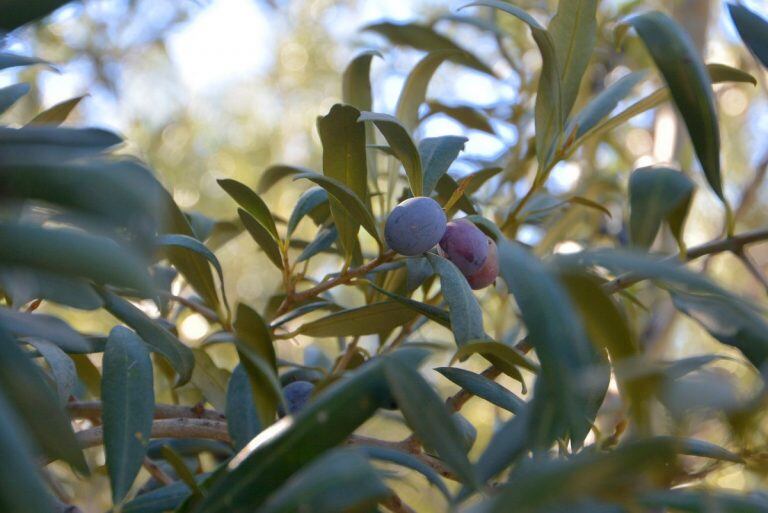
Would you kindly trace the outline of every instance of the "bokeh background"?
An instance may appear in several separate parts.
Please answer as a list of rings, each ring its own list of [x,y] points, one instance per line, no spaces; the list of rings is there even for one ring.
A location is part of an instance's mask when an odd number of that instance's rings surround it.
[[[429,23],[481,57],[502,78],[498,80],[450,63],[442,64],[430,86],[428,97],[448,105],[471,105],[486,114],[489,125],[470,130],[443,113],[428,116],[416,136],[466,135],[470,142],[450,173],[457,177],[490,164],[504,164],[530,135],[526,116],[532,114],[531,92],[541,61],[526,27],[506,16],[496,21],[513,36],[500,42],[492,33],[450,19],[462,2],[425,0],[86,0],[62,8],[44,23],[10,35],[5,45],[14,52],[36,55],[56,64],[57,71],[40,68],[2,74],[0,87],[23,79],[34,84],[33,91],[7,114],[20,124],[42,109],[74,96],[88,94],[69,120],[79,124],[112,128],[124,134],[131,145],[124,150],[149,161],[181,207],[217,219],[234,219],[236,207],[215,182],[220,178],[234,178],[254,187],[269,164],[287,163],[319,170],[321,155],[314,121],[341,98],[341,73],[354,54],[376,48],[383,55],[373,63],[374,111],[392,113],[406,75],[424,52],[394,47],[382,37],[359,29],[379,20]],[[748,70],[759,79],[757,88],[743,84],[716,86],[723,141],[726,193],[739,210],[739,232],[766,225],[768,190],[764,182],[768,151],[768,76],[742,48],[721,0],[602,0],[598,46],[580,102],[629,72],[650,66],[639,42],[629,39],[620,51],[612,44],[614,23],[632,11],[656,8],[672,13],[692,34],[707,62],[719,62]],[[521,227],[519,239],[537,246],[541,253],[573,251],[586,246],[621,244],[626,210],[625,192],[628,173],[639,166],[673,161],[688,170],[696,167],[688,140],[673,108],[666,106],[642,114],[557,167],[546,187],[554,195],[577,193],[597,199],[613,213],[610,219],[590,211],[551,217]],[[638,312],[643,344],[660,358],[727,351],[656,295],[644,297],[652,313]],[[250,239],[241,236],[218,250],[231,300],[242,300],[261,310],[279,287],[280,277]],[[722,229],[722,208],[698,177],[700,185],[685,233],[689,247],[717,237]],[[532,170],[520,169],[482,187],[475,196],[488,218],[505,211],[528,186]],[[765,292],[735,258],[724,254],[705,262],[713,276],[766,307]],[[744,367],[729,361],[714,365],[712,393],[735,394],[751,380]],[[287,180],[272,189],[265,198],[275,214],[287,218],[304,187]],[[482,450],[499,413],[475,400],[463,411],[480,429],[475,451]],[[404,481],[401,496],[420,511],[441,511],[439,494]],[[498,315],[504,300],[490,292],[481,294],[488,329],[499,336],[507,333],[508,323]],[[721,486],[746,490],[760,484],[758,475],[728,470],[709,476]],[[192,345],[203,339],[210,329],[203,317],[192,313],[180,322],[180,336]],[[106,503],[107,481],[103,478],[104,497],[92,496],[93,483],[71,484],[86,511],[101,511]],[[109,318],[62,312],[83,331],[104,331],[114,322]],[[544,22],[556,6],[556,0],[521,0],[516,3]],[[397,423],[384,420],[366,428],[396,440],[399,435]],[[320,275],[338,268],[338,258],[318,257],[311,266]],[[281,349],[285,356],[301,359],[301,349],[312,341],[299,339]],[[652,71],[649,82],[635,91],[632,100],[647,95],[662,83]],[[448,341],[447,333],[432,327],[419,334],[426,340]],[[768,247],[751,252],[757,267],[767,269]],[[768,1],[752,0],[743,4],[768,16]],[[298,233],[311,241],[316,228],[305,222]],[[443,378],[430,377],[446,394],[454,390]],[[354,291],[340,293],[340,303],[354,304]],[[672,240],[661,239],[657,249],[675,250]],[[696,430],[716,429],[704,422]],[[319,347],[332,353],[332,342]],[[506,382],[516,393],[520,386]]]

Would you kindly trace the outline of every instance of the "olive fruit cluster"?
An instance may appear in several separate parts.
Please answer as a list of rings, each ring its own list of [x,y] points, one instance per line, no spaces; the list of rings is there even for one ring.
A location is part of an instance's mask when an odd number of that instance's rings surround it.
[[[407,256],[416,256],[428,251],[438,244],[440,253],[457,266],[473,289],[482,289],[493,283],[499,274],[497,247],[494,241],[483,233],[475,224],[465,218],[448,222],[443,210],[437,202],[427,197],[415,197],[403,201],[392,210],[385,225],[385,238],[389,247],[399,254]]]

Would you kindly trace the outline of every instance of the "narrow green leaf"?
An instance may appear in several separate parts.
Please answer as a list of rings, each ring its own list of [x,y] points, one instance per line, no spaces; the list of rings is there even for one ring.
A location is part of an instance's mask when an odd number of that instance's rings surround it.
[[[457,192],[459,185],[453,177],[446,173],[440,177],[435,187],[439,199],[442,204],[446,204]],[[447,214],[451,214],[458,209],[470,215],[479,214],[472,202],[467,195],[465,190],[459,198],[455,205]]]
[[[480,457],[476,465],[476,472],[481,482],[485,482],[497,475],[514,462],[529,450],[529,442],[533,435],[529,432],[530,426],[531,406],[528,402],[526,407],[495,431],[485,450]],[[459,497],[464,497],[467,492],[466,488]]]
[[[31,441],[27,437],[28,430],[23,424],[13,407],[3,394],[4,390],[0,390],[0,416],[3,420],[0,424],[0,452],[3,456],[4,460],[0,468],[0,504],[3,504],[3,511],[9,513],[48,513],[52,511],[52,502],[46,486],[44,485],[36,465]]]
[[[474,224],[489,237],[495,241],[503,239],[503,234],[498,226],[494,222],[487,218],[480,215],[467,215],[465,218]]]
[[[603,289],[599,280],[594,276],[571,269],[561,271],[558,275],[560,282],[564,285],[573,304],[583,323],[590,341],[601,352],[607,350],[610,356],[621,392],[628,396],[634,419],[644,428],[648,419],[646,405],[649,398],[641,384],[626,377],[622,365],[632,361],[639,353],[638,343],[626,316],[619,306]]]
[[[670,293],[676,308],[698,322],[705,329],[716,339],[722,343],[739,349],[757,369],[762,369],[768,359],[768,324],[760,313],[738,299],[725,297],[721,295],[689,292],[672,289]]]
[[[366,51],[356,56],[349,64],[343,72],[342,83],[342,99],[343,103],[350,105],[361,111],[371,110],[373,101],[372,96],[370,77],[370,68],[372,60],[374,56],[382,57],[380,53],[376,51]]]
[[[113,293],[102,289],[100,293],[104,301],[104,308],[114,316],[135,330],[146,344],[154,351],[165,357],[177,373],[177,385],[183,385],[190,380],[194,365],[194,356],[192,351],[161,325],[147,316],[140,310],[129,302]]]
[[[360,199],[358,196],[342,183],[332,178],[314,173],[299,174],[293,179],[307,179],[323,187],[338,203],[347,213],[352,218],[358,220],[366,231],[373,236],[376,241],[380,243],[380,238],[376,227],[376,223],[371,212]]]
[[[493,35],[504,36],[508,34],[503,29],[496,24],[496,20],[492,18],[488,18],[480,16],[462,15],[458,14],[446,13],[435,17],[432,22],[434,24],[443,20],[457,24],[464,24],[489,33]]]
[[[718,197],[725,201],[722,185],[720,162],[720,137],[710,77],[688,34],[670,17],[658,11],[653,11],[632,18],[628,21],[637,31],[667,83],[672,97],[684,120],[697,155],[709,184]]]
[[[270,328],[274,329],[290,321],[313,311],[320,309],[325,309],[333,311],[337,311],[343,308],[334,303],[326,300],[320,300],[301,305],[293,309],[292,311],[274,319],[270,323]]]
[[[216,251],[243,232],[244,228],[238,220],[233,220],[231,221],[225,220],[215,222],[209,236],[205,241],[206,245],[213,251]]]
[[[40,270],[34,270],[23,267],[14,266],[0,268],[0,287],[10,299],[12,307],[18,308],[35,299],[42,299],[83,310],[94,310],[100,308],[103,304],[100,298],[86,280]]]
[[[481,110],[469,105],[450,105],[435,101],[427,101],[428,111],[421,120],[422,121],[428,117],[437,114],[443,114],[457,121],[469,129],[482,131],[492,135],[497,134],[487,117]]]
[[[243,343],[239,339],[235,339],[235,343],[241,363],[245,369],[250,379],[254,404],[258,413],[261,426],[269,426],[274,422],[279,404],[284,404],[280,383],[275,372],[265,360],[251,347]]]
[[[371,62],[374,56],[383,57],[378,51],[366,51],[356,56],[349,64],[343,73],[342,82],[342,99],[343,103],[350,105],[360,111],[370,111],[373,107],[373,97],[370,78],[370,72]],[[365,125],[366,149],[366,159],[368,178],[374,191],[378,192],[378,173],[376,156],[374,150],[368,145],[375,142],[374,127]]]
[[[369,462],[358,452],[352,449],[337,449],[327,453],[298,472],[273,494],[259,510],[262,513],[288,513],[300,511],[311,511],[315,513],[337,513],[343,511],[369,511],[380,501],[388,497],[391,493]]]
[[[56,104],[35,116],[27,125],[49,125],[58,126],[65,122],[69,115],[74,109],[87,95],[83,95],[66,100]]]
[[[149,354],[141,339],[131,330],[118,326],[111,331],[104,353],[102,386],[104,437],[106,463],[112,489],[112,497],[115,504],[120,503],[129,491],[142,465],[146,452],[146,446],[151,434],[154,409],[153,371]]]
[[[245,210],[238,209],[238,215],[246,230],[252,238],[259,246],[274,265],[282,270],[283,266],[282,256],[279,245],[267,229]]]
[[[499,0],[479,0],[471,3],[466,6],[481,5],[498,9],[517,18],[527,24],[540,51],[543,63],[537,91],[535,108],[536,148],[540,173],[546,168],[551,160],[554,148],[564,126],[565,115],[561,87],[560,71],[562,64],[558,62],[558,51],[551,35],[544,27],[529,14],[518,7]]]
[[[425,281],[434,275],[432,268],[428,261],[424,257],[406,258],[406,286],[405,290],[409,293],[414,291],[425,283]]]
[[[644,249],[650,247],[655,239],[662,222],[668,222],[673,235],[682,247],[682,233],[683,225],[687,216],[695,187],[692,181],[682,172],[674,169],[663,167],[648,167],[635,170],[631,175],[629,182],[630,216],[629,227],[631,243]]]
[[[462,53],[456,50],[437,50],[429,53],[416,64],[407,77],[403,87],[395,109],[395,117],[399,120],[409,133],[413,133],[419,123],[419,108],[426,100],[427,89],[434,74],[443,62]]]
[[[370,76],[371,61],[374,56],[383,57],[378,51],[366,51],[355,57],[345,69],[342,79],[342,99],[343,103],[350,105],[360,111],[370,111],[373,107],[373,97]],[[368,179],[374,192],[378,192],[378,170],[375,152],[369,145],[375,141],[374,127],[365,125],[366,149],[366,159]]]
[[[768,498],[758,492],[747,495],[741,493],[703,489],[694,489],[686,488],[650,492],[640,497],[638,503],[650,508],[659,508],[696,513],[705,513],[712,511],[723,513],[761,513],[768,510]]]
[[[514,379],[520,383],[523,393],[527,393],[527,386],[523,375],[518,367],[528,368],[534,372],[538,372],[538,366],[512,347],[505,344],[494,341],[482,341],[478,342],[471,342],[458,348],[451,361],[452,364],[457,361],[463,361],[473,354],[479,354],[501,372]]]
[[[487,339],[488,337],[484,331],[482,311],[468,283],[456,266],[446,259],[434,254],[427,253],[426,257],[434,270],[440,277],[443,296],[448,304],[453,335],[458,346],[465,345],[471,341]]]
[[[535,415],[546,415],[541,408],[557,412],[562,418],[574,444],[579,445],[589,432],[589,424],[586,420],[588,405],[595,391],[595,384],[589,379],[595,353],[566,293],[560,285],[536,258],[511,242],[505,240],[498,243],[498,248],[501,274],[515,298],[528,331],[528,337],[535,348],[541,364],[541,371],[534,400],[537,409]]]
[[[612,130],[637,115],[656,107],[669,99],[669,91],[667,87],[655,91],[646,97],[634,103],[608,120],[598,121],[596,125],[583,132],[571,147],[577,147],[587,138],[602,134]],[[713,84],[725,82],[756,83],[756,79],[744,71],[722,64],[707,64],[706,68]]]
[[[659,436],[654,438],[661,441],[668,441],[672,443],[679,454],[690,456],[694,456],[736,463],[744,463],[743,458],[724,448],[715,444],[702,440],[669,436]]]
[[[528,358],[522,353],[509,345],[494,341],[474,341],[457,349],[457,350],[451,361],[464,360],[473,354],[480,354],[486,357],[493,356],[508,363],[509,365],[522,368],[535,373],[540,371],[539,366]]]
[[[91,345],[87,339],[60,318],[45,314],[22,312],[0,307],[0,325],[17,337],[30,337],[42,339],[54,343],[67,352],[89,352]]]
[[[372,445],[370,446],[363,445],[358,447],[358,450],[363,453],[369,458],[387,462],[411,469],[420,473],[446,497],[446,499],[450,499],[450,493],[443,480],[437,472],[424,462],[408,453],[386,447]]]
[[[569,133],[575,133],[576,140],[581,137],[609,115],[618,105],[621,101],[625,99],[636,85],[640,83],[647,75],[647,71],[642,70],[625,75],[603,90],[596,96],[580,111],[572,118],[566,131]]]
[[[253,401],[260,419],[260,425],[265,427],[271,425],[274,421],[278,406],[282,400],[282,395],[277,378],[277,365],[276,356],[271,334],[268,327],[263,319],[256,311],[241,302],[237,308],[237,313],[234,326],[237,337],[236,344],[241,363],[245,369],[251,381]]]
[[[173,483],[142,494],[129,501],[122,506],[121,513],[163,513],[174,510],[179,507],[190,494],[190,488],[180,480]],[[202,474],[195,477],[198,482],[202,481],[211,474]]]
[[[51,65],[45,61],[35,57],[26,56],[13,54],[4,52],[0,52],[0,70],[17,67],[28,66],[40,64]]]
[[[471,53],[448,38],[438,33],[428,26],[413,23],[399,24],[387,22],[366,25],[362,30],[375,32],[385,37],[394,45],[406,46],[429,52],[440,50],[452,50],[458,52],[450,59],[458,64],[466,66],[495,77],[492,69]]]
[[[741,38],[749,49],[760,62],[768,69],[768,37],[765,36],[768,31],[768,21],[741,4],[727,3],[728,9],[731,17]]]
[[[674,284],[700,292],[704,292],[728,298],[736,298],[731,294],[715,284],[703,274],[692,272],[684,266],[677,260],[662,256],[615,249],[598,249],[566,255],[559,255],[554,259],[556,264],[566,267],[584,268],[593,266],[605,268],[616,276],[630,272],[635,280],[650,279],[665,283]]]
[[[367,185],[366,128],[364,124],[357,121],[361,112],[352,106],[337,104],[331,108],[328,114],[318,119],[317,126],[323,148],[323,175],[347,187],[365,207],[369,204]],[[349,214],[342,204],[344,200],[338,197],[329,190],[333,196],[330,200],[331,210],[341,243],[348,258],[352,257],[358,244],[357,235],[361,222],[359,218]]]
[[[259,194],[263,194],[267,192],[276,184],[283,179],[298,174],[309,173],[314,171],[308,168],[280,164],[268,167],[261,176],[257,187],[257,191]]]
[[[580,196],[572,196],[566,200],[567,203],[584,206],[598,211],[604,214],[611,219],[612,215],[609,209],[597,202],[588,198]]]
[[[267,205],[255,192],[245,185],[232,179],[219,179],[218,183],[238,204],[266,229],[276,242],[279,238],[273,217]]]
[[[312,211],[321,205],[328,202],[328,192],[319,187],[312,187],[303,193],[299,198],[292,212],[287,225],[287,233],[289,238],[291,236],[301,220]]]
[[[331,226],[320,230],[314,240],[309,243],[302,251],[295,261],[298,263],[307,260],[319,253],[329,250],[338,239],[338,232],[336,226]]]
[[[465,483],[472,486],[477,485],[476,477],[463,449],[462,436],[446,407],[444,402],[418,372],[394,360],[387,360],[384,364],[384,371],[390,388],[399,408],[410,426],[422,442],[433,448],[461,479]]]
[[[193,258],[201,257],[208,261],[216,270],[218,277],[223,301],[226,308],[229,309],[229,305],[224,287],[224,280],[222,267],[214,253],[210,250],[200,241],[192,237],[179,234],[168,234],[159,236],[156,240],[157,245],[163,247],[173,246],[190,251],[194,254]],[[202,280],[203,276],[197,276],[197,280]],[[192,281],[185,275],[188,281]]]
[[[386,140],[394,154],[401,163],[406,173],[413,196],[423,196],[423,180],[421,158],[414,142],[405,126],[395,117],[384,114],[369,112],[364,112],[359,116],[359,121],[369,121],[374,123]]]
[[[596,15],[598,0],[559,0],[557,12],[549,24],[548,29],[554,44],[561,83],[562,105],[562,114],[564,118],[568,116],[576,100],[583,75],[591,58],[595,46],[597,29]]]
[[[19,100],[30,91],[30,85],[26,83],[20,83],[0,88],[0,114],[2,114],[14,105]]]
[[[149,170],[137,161],[126,157],[111,158],[106,156],[87,154],[93,150],[86,147],[82,154],[70,156],[64,155],[70,148],[65,146],[65,150],[45,142],[38,147],[30,147],[21,144],[7,148],[11,156],[0,159],[3,163],[0,175],[0,184],[4,197],[15,198],[21,201],[36,200],[67,208],[71,215],[93,217],[100,223],[113,225],[117,228],[127,228],[131,237],[144,248],[154,236],[166,209],[166,200],[169,196]],[[64,129],[43,127],[47,130],[66,130]],[[75,150],[81,150],[82,146],[75,146]]]
[[[147,263],[129,248],[119,246],[112,239],[89,235],[71,230],[43,228],[35,225],[0,223],[0,263],[11,265],[19,265],[36,268],[58,273],[86,278],[101,284],[110,284],[135,290],[150,297],[153,295],[153,283],[147,271]],[[56,258],[49,257],[56,254]]]
[[[522,410],[524,406],[524,401],[501,385],[479,374],[461,369],[450,367],[440,367],[435,369],[448,379],[463,389],[494,404],[515,414],[519,414]]]
[[[56,387],[61,404],[66,404],[73,392],[77,383],[77,372],[73,360],[58,346],[45,340],[37,339],[30,339],[26,341],[37,350],[47,363],[52,377]]]
[[[225,410],[227,419],[227,429],[236,450],[240,450],[246,446],[248,442],[260,432],[262,428],[259,416],[254,406],[255,402],[249,377],[244,367],[240,363],[233,371],[228,384]]]
[[[412,309],[416,312],[423,315],[428,318],[449,329],[451,328],[449,312],[441,308],[412,299],[389,291],[381,287],[370,281],[369,285],[382,294],[399,303]]]
[[[268,326],[260,315],[252,308],[240,302],[237,307],[237,313],[234,325],[235,332],[238,338],[258,355],[276,372],[277,368],[276,355],[270,331]]]
[[[122,142],[121,138],[112,132],[99,129],[68,128],[44,126],[27,126],[19,128],[0,127],[0,161],[6,166],[11,164],[50,163],[60,164],[65,160],[88,156],[94,156],[118,145]]]
[[[749,83],[756,87],[757,84],[757,79],[749,73],[740,69],[728,65],[717,63],[708,63],[706,65],[707,71],[713,84],[724,82],[745,83]]]
[[[181,456],[174,450],[172,446],[168,444],[164,444],[161,448],[161,453],[164,460],[172,467],[179,479],[187,485],[192,492],[192,495],[197,498],[202,497],[202,491],[197,482],[194,475],[189,469]]]
[[[684,377],[691,373],[698,371],[704,367],[714,362],[726,360],[735,361],[740,361],[725,355],[711,354],[704,354],[680,359],[669,362],[665,362],[656,368],[650,367],[650,374],[655,374],[662,375],[665,379],[676,380]]]
[[[440,179],[447,171],[458,155],[464,148],[467,138],[458,136],[440,136],[442,137],[426,138],[420,141],[418,149],[421,157],[424,174],[424,189],[423,194],[429,196],[432,192]]]
[[[228,372],[217,367],[209,355],[203,349],[193,348],[192,350],[195,360],[195,364],[191,378],[191,382],[202,394],[205,399],[218,411],[225,411],[226,405],[226,396]]]
[[[70,420],[62,408],[55,393],[47,383],[41,371],[18,346],[12,335],[0,324],[0,389],[24,423],[26,432],[51,460],[62,459],[84,474],[89,473],[88,466],[72,429]]]
[[[661,477],[674,459],[673,443],[662,439],[645,439],[625,444],[611,452],[584,452],[569,459],[559,459],[553,460],[542,458],[521,466],[513,471],[507,482],[481,510],[485,513],[506,513],[512,505],[521,511],[543,511],[559,505],[568,504],[603,493],[619,493],[626,489],[622,485]],[[628,488],[625,493],[630,493]]]
[[[305,324],[299,328],[298,332],[306,336],[317,337],[360,336],[369,335],[389,331],[412,320],[418,314],[413,309],[400,303],[387,301],[375,303],[352,309],[344,310]]]
[[[74,363],[76,368],[78,378],[83,384],[86,387],[88,394],[94,398],[100,398],[101,382],[101,374],[99,370],[87,355],[79,355],[75,354],[70,356]]]

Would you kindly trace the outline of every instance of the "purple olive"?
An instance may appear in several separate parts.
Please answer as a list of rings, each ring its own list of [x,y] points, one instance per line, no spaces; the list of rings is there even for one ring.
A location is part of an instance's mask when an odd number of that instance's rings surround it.
[[[314,389],[314,385],[307,381],[295,381],[285,386],[283,390],[289,413],[295,413],[302,409],[308,401]]]
[[[488,255],[486,260],[480,269],[471,275],[467,276],[467,280],[473,290],[478,290],[484,288],[494,283],[499,274],[499,265],[497,247],[496,243],[489,237],[487,238],[488,248]]]
[[[385,225],[385,237],[387,245],[396,252],[402,255],[409,256],[419,255],[433,248],[441,239],[445,233],[447,219],[440,205],[432,199],[427,197],[415,197],[403,201],[392,210]]]
[[[466,276],[472,275],[482,267],[488,256],[489,248],[486,235],[470,221],[465,219],[448,222],[445,233],[439,243],[443,254]]]

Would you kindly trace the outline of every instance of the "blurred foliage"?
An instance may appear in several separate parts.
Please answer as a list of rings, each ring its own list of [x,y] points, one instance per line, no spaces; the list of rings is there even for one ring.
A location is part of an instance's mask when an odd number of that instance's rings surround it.
[[[707,1],[486,0],[453,12],[440,0],[408,3],[411,20],[380,18],[403,8],[364,0],[262,1],[87,0],[71,3],[38,21],[65,2],[0,3],[6,31],[0,111],[0,409],[5,420],[0,431],[0,507],[9,512],[81,511],[319,511],[767,511],[764,361],[768,358],[766,218],[766,26],[754,6]],[[501,275],[494,286],[473,293],[454,265],[434,253],[404,259],[383,247],[382,227],[390,210],[405,197],[432,194],[451,217],[467,217],[498,243]],[[234,5],[262,25],[245,29],[236,19],[202,30],[195,24]],[[314,392],[300,412],[289,383],[314,383]],[[230,76],[217,62],[242,62],[244,71]]]

